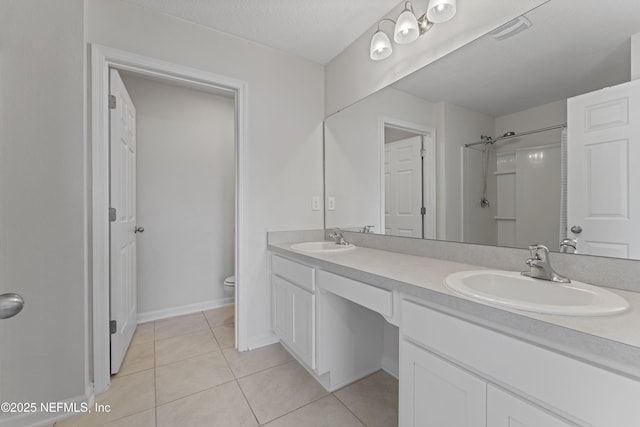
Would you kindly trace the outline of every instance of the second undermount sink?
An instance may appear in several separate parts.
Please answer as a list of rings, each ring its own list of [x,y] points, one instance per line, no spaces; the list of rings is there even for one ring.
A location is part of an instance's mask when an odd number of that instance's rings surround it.
[[[455,272],[445,279],[445,285],[455,292],[491,305],[499,305],[532,312],[551,314],[577,316],[598,316],[622,313],[628,309],[629,303],[622,297],[603,288],[576,281],[569,283],[559,283],[526,277],[517,272],[489,270]]]
[[[292,244],[291,249],[308,252],[324,253],[341,252],[351,250],[355,248],[355,245],[349,243],[345,244],[338,244],[334,242],[330,241],[318,241],[316,242],[307,242]]]

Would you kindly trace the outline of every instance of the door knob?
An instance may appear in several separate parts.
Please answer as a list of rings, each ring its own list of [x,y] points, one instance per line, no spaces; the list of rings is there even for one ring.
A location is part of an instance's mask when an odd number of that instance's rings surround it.
[[[19,295],[15,293],[7,293],[0,295],[0,319],[4,319],[12,317],[16,315],[21,311],[24,306],[24,302],[23,298]]]
[[[136,226],[134,230],[134,233],[140,233],[144,232],[144,227],[140,226]]]
[[[571,227],[570,231],[575,234],[580,234],[582,231],[582,227],[579,225],[575,225]]]

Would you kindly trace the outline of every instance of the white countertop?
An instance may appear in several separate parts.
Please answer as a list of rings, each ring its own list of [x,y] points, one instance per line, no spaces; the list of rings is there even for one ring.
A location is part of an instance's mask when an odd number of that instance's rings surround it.
[[[323,269],[374,285],[407,293],[424,299],[436,304],[444,304],[446,309],[460,312],[474,318],[485,318],[490,322],[498,321],[503,327],[498,329],[512,328],[516,332],[521,331],[527,338],[533,334],[543,339],[546,335],[554,335],[557,345],[533,339],[539,343],[571,353],[570,349],[576,347],[580,351],[596,353],[595,363],[609,358],[622,363],[623,367],[613,367],[640,378],[640,293],[607,288],[625,298],[630,304],[629,310],[619,315],[591,317],[579,317],[541,314],[502,307],[493,307],[454,293],[444,285],[445,276],[458,271],[485,269],[479,266],[361,247],[349,251],[334,253],[314,253],[292,250],[289,243],[268,245],[272,251],[315,265]]]

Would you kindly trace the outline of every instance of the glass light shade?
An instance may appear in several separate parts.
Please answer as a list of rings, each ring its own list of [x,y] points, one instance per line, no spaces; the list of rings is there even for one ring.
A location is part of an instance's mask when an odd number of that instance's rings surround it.
[[[392,52],[391,42],[388,36],[382,30],[378,30],[373,36],[371,40],[370,47],[370,58],[375,61],[384,59],[390,56]]]
[[[419,29],[417,19],[413,12],[406,8],[399,16],[394,29],[394,41],[399,44],[407,44],[416,40],[419,36]]]
[[[431,0],[427,12],[427,19],[431,22],[436,23],[440,23],[445,22],[451,19],[455,16],[456,12],[456,0]]]

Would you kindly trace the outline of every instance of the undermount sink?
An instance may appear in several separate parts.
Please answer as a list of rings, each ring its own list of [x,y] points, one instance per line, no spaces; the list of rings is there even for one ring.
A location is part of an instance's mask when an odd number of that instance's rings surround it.
[[[549,314],[580,316],[598,316],[622,313],[628,309],[629,304],[624,298],[605,289],[577,281],[569,283],[559,283],[526,277],[517,272],[489,270],[459,272],[451,274],[445,280],[445,285],[456,293],[493,305],[504,306],[527,311]]]
[[[308,252],[324,253],[339,252],[351,250],[355,248],[355,245],[348,243],[346,245],[340,244],[330,241],[320,241],[316,242],[308,242],[292,244],[290,249]]]

